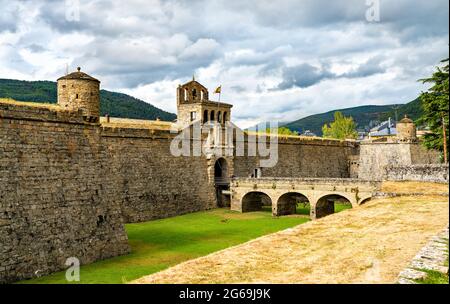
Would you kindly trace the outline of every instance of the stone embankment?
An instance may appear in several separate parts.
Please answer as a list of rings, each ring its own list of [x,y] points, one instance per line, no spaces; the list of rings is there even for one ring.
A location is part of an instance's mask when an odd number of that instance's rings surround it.
[[[398,283],[401,284],[416,284],[418,280],[424,279],[427,275],[426,270],[436,271],[444,273],[448,275],[448,251],[449,229],[448,226],[446,229],[431,239],[429,243],[424,247],[420,251],[414,258],[409,266],[400,273]]]

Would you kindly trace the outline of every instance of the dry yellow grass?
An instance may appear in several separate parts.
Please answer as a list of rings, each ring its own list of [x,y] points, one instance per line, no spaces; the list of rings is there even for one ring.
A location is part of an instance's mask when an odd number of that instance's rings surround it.
[[[283,231],[256,239],[247,243],[180,264],[161,272],[139,279],[133,283],[395,283],[398,275],[430,238],[445,228],[449,221],[449,201],[441,196],[423,196],[392,198],[375,200],[363,206],[336,214]]]
[[[144,129],[165,130],[169,131],[174,126],[172,122],[162,121],[147,120],[135,119],[119,118],[115,118],[111,117],[108,123],[106,117],[101,117],[100,122],[103,126],[117,128],[123,128]]]
[[[17,101],[13,99],[7,98],[0,98],[0,103],[13,105],[20,106],[24,106],[38,108],[42,108],[59,111],[63,109],[56,104],[44,103],[31,102]]]
[[[417,193],[431,195],[438,195],[449,192],[448,184],[443,184],[428,182],[422,182],[406,181],[404,182],[383,182],[381,189],[382,192],[402,194],[412,194]]]

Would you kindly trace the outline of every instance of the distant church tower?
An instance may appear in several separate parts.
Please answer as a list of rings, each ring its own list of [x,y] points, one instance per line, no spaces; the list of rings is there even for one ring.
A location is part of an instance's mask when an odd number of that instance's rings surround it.
[[[80,67],[78,67],[76,72],[71,73],[58,79],[57,82],[57,94],[58,104],[63,108],[76,111],[81,110],[83,117],[87,122],[98,123],[100,115],[100,81],[82,72]]]
[[[202,85],[194,79],[182,85],[179,85],[177,89],[177,121],[185,126],[189,125],[199,120],[203,124],[214,121],[224,124],[226,121],[230,121],[232,104],[230,104],[212,101],[209,100],[209,94],[207,88]]]

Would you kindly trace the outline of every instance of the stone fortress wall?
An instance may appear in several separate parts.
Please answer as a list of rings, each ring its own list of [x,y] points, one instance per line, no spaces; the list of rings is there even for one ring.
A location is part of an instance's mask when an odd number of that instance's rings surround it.
[[[361,142],[360,146],[359,161],[357,164],[357,177],[363,179],[383,180],[390,177],[388,167],[402,167],[407,168],[416,165],[431,165],[440,163],[440,154],[438,151],[428,150],[420,143],[416,136],[416,127],[411,119],[406,117],[397,123],[397,129],[398,133],[396,137],[385,138],[380,140],[366,141]],[[424,176],[424,181],[430,178]],[[437,172],[432,170],[429,172]]]
[[[361,143],[360,148],[358,178],[365,179],[382,180],[386,178],[386,167],[391,166],[408,166],[420,164],[439,164],[439,153],[436,151],[432,151],[428,150],[419,143],[384,142],[379,143],[375,142],[369,142],[367,143]]]
[[[126,223],[139,222],[179,215],[186,213],[216,208],[216,201],[214,187],[208,175],[208,162],[204,157],[172,156],[170,150],[170,144],[174,136],[167,131],[158,131],[142,129],[102,127],[101,135],[103,144],[107,150],[108,164],[113,173],[109,177],[115,185],[119,195],[123,218]]]
[[[19,280],[43,275],[66,268],[65,263],[68,257],[77,257],[84,264],[111,257],[128,253],[129,249],[127,236],[123,224],[119,189],[109,176],[116,174],[108,164],[109,157],[101,136],[98,125],[87,123],[79,112],[66,111],[53,107],[42,107],[0,103],[0,283]]]
[[[302,177],[316,177],[345,178],[350,177],[348,158],[357,153],[358,149],[356,142],[346,141],[329,140],[316,138],[311,139],[305,138],[278,138],[278,161],[274,167],[262,168],[259,166],[261,159],[267,159],[267,158],[248,156],[248,141],[245,137],[245,156],[234,156],[234,175],[237,177],[248,177],[255,173],[255,169],[258,169],[261,177],[291,177],[295,178]]]
[[[260,158],[255,156],[230,156],[219,158],[212,155],[189,157],[174,157],[170,151],[170,144],[178,132],[171,132],[174,124],[166,122],[108,118],[99,118],[99,81],[79,70],[58,80],[58,105],[45,105],[32,103],[0,102],[0,283],[35,277],[64,269],[67,257],[78,257],[83,264],[129,252],[124,223],[145,221],[215,208],[222,205],[217,192],[227,189],[227,180],[232,177],[248,177],[252,175],[266,177],[302,177],[347,178],[359,171],[368,176],[371,169],[375,173],[382,167],[376,167],[378,151],[367,153],[361,145],[360,159],[373,155],[367,167],[362,159],[363,170],[358,170],[359,143],[351,141],[326,140],[318,138],[278,138],[278,162],[273,168],[260,168]],[[179,101],[179,122],[189,125],[193,120],[205,123],[209,121],[228,122],[231,118],[231,105],[209,101],[207,91],[194,80],[178,88],[178,96],[188,96]],[[404,157],[405,151],[415,150],[405,143],[396,145],[396,157]],[[196,89],[197,99],[189,100],[192,88]],[[225,171],[216,176],[218,162]],[[248,147],[248,141],[244,137],[244,145]]]

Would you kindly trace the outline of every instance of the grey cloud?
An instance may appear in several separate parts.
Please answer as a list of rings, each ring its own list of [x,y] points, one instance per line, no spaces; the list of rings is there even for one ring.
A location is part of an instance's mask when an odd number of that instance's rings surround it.
[[[245,91],[245,88],[243,86],[235,85],[236,86],[231,86],[230,89],[237,93],[241,93]]]
[[[397,35],[402,42],[408,42],[421,40],[424,37],[448,36],[449,18],[449,2],[446,0],[422,1],[398,0],[400,1],[381,1],[380,14],[381,23],[388,26],[392,34]]]
[[[192,75],[196,69],[207,66],[217,58],[221,56],[218,44],[210,41],[205,44],[201,41],[193,42],[187,42],[188,47],[182,47],[176,50],[169,44],[164,47],[160,50],[151,50],[151,41],[140,46],[132,45],[122,45],[119,43],[110,42],[103,40],[98,40],[87,46],[88,50],[83,54],[74,59],[74,63],[88,67],[92,73],[104,79],[104,82],[111,86],[130,88],[164,79],[174,79],[181,78]],[[157,43],[166,43],[168,40]],[[187,55],[185,50],[189,50]]]
[[[12,32],[16,32],[18,23],[19,15],[19,7],[13,3],[8,3],[11,1],[2,1],[4,0],[0,1],[0,33],[3,32],[7,31]]]
[[[282,90],[289,89],[294,87],[305,88],[312,86],[326,79],[351,78],[360,78],[382,73],[386,71],[381,64],[381,57],[375,57],[360,65],[355,69],[341,75],[335,74],[329,71],[329,63],[323,63],[319,68],[306,63],[296,66],[283,68],[282,75],[282,82],[277,86],[276,90]]]
[[[294,67],[287,67],[283,69],[283,76],[282,74],[283,81],[276,87],[280,90],[288,89],[293,87],[297,87],[304,88],[309,87],[319,82],[324,79],[333,77],[333,74],[308,64],[305,63]]]
[[[364,0],[303,0],[267,1],[254,0],[242,2],[233,2],[228,6],[236,11],[244,11],[248,14],[253,16],[255,20],[263,26],[281,28],[306,27],[311,28],[325,27],[332,29],[340,25],[352,23],[368,24],[365,18],[366,12],[369,7]],[[387,25],[390,30],[398,31],[393,33],[406,40],[415,39],[424,35],[445,35],[448,31],[448,16],[449,4],[448,0],[416,1],[405,0],[387,1],[380,0],[380,22],[375,24]]]
[[[382,67],[381,60],[383,59],[380,57],[375,57],[370,59],[366,62],[365,63],[360,65],[355,69],[342,75],[342,76],[339,77],[352,78],[367,77],[376,74],[383,73],[387,70],[386,69]]]
[[[365,11],[367,7],[364,0],[338,0],[334,1],[318,0],[306,0],[300,1],[296,0],[280,1],[255,1],[236,2],[232,2],[231,7],[236,10],[244,10],[254,15],[256,20],[261,24],[265,26],[288,28],[297,26],[306,27],[314,27],[346,22],[363,21],[365,17]]]
[[[0,44],[0,61],[2,64],[2,66],[14,69],[17,71],[24,72],[28,73],[33,72],[33,66],[26,61],[24,59],[16,50],[13,45],[9,44]]]
[[[35,43],[28,45],[27,48],[28,49],[33,52],[35,53],[39,53],[47,50],[46,48],[41,45],[37,44],[33,44]]]

